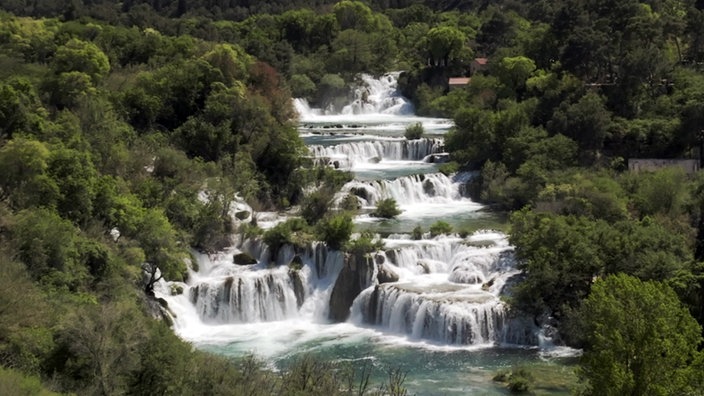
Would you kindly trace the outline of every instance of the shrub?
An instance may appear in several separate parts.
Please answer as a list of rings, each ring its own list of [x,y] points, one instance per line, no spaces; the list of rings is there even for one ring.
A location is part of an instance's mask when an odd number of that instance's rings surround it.
[[[358,198],[352,194],[348,194],[341,200],[339,204],[339,208],[343,210],[354,212],[361,208]]]
[[[520,367],[514,367],[510,370],[502,370],[493,377],[493,381],[504,382],[511,393],[529,393],[532,385],[533,377],[527,369]]]
[[[532,384],[533,378],[531,374],[524,368],[514,368],[511,373],[509,378],[507,387],[511,393],[524,393],[529,392]]]
[[[346,250],[351,253],[356,254],[363,255],[374,252],[384,249],[383,241],[379,239],[377,240],[375,235],[370,231],[364,231],[358,238],[348,243]]]
[[[322,219],[318,224],[318,232],[319,238],[327,244],[331,249],[340,250],[350,238],[353,228],[353,224],[351,216],[347,214],[337,214]]]
[[[179,295],[183,294],[183,289],[182,285],[175,284],[171,284],[169,287],[171,295],[176,296],[174,295]]]
[[[412,230],[411,237],[414,240],[419,240],[423,239],[423,231],[421,226],[419,225]]]
[[[275,261],[279,250],[283,245],[291,243],[292,237],[292,233],[290,227],[285,223],[280,223],[265,232],[263,238],[264,242],[268,245],[271,253],[271,260]]]
[[[408,140],[416,140],[421,138],[424,132],[424,129],[422,123],[418,122],[407,126],[405,130],[405,138]]]
[[[323,218],[328,211],[334,196],[334,191],[331,189],[325,188],[321,188],[311,193],[306,196],[301,204],[301,216],[311,225],[313,225]]]
[[[443,234],[448,234],[452,232],[452,226],[446,222],[442,221],[438,221],[431,225],[430,230],[431,236],[434,237]]]
[[[447,163],[442,164],[439,168],[439,172],[446,176],[449,176],[459,171],[459,164],[456,162],[452,161]]]
[[[396,201],[392,198],[380,200],[377,204],[377,208],[370,215],[374,217],[377,217],[389,219],[393,218],[400,214],[401,212],[397,206]]]

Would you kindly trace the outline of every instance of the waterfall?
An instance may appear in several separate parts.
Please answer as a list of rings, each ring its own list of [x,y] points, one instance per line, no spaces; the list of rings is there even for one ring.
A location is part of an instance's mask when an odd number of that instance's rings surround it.
[[[318,318],[324,318],[327,313],[327,301],[332,283],[343,264],[343,256],[341,252],[331,251],[322,243],[316,243],[302,250],[286,245],[279,252],[278,265],[270,268],[268,248],[258,239],[248,239],[239,243],[239,249],[213,256],[197,254],[200,271],[193,274],[194,279],[185,291],[203,323],[244,323],[276,321],[300,317],[302,311]],[[235,265],[232,261],[232,255],[242,251],[258,258],[259,264],[248,266]]]
[[[219,281],[202,282],[189,290],[191,300],[200,316],[204,322],[225,323],[242,323],[281,320],[295,316],[297,309],[302,303],[305,291],[302,285],[302,281],[299,277],[303,271],[290,271],[285,267],[281,267],[274,271],[252,271],[242,272]]]
[[[359,83],[354,88],[352,101],[339,111],[332,109],[324,109],[311,108],[306,99],[300,98],[294,99],[294,105],[301,120],[325,119],[325,116],[344,115],[347,119],[351,116],[368,115],[405,116],[414,114],[414,108],[411,102],[398,91],[398,78],[401,72],[392,72],[376,78],[368,74],[362,74],[358,76]]]
[[[433,173],[400,177],[394,180],[359,181],[355,180],[348,183],[342,188],[342,193],[352,194],[358,197],[364,206],[373,206],[382,199],[393,198],[400,205],[431,203],[450,203],[464,199],[460,193],[463,182],[440,173]]]
[[[469,345],[481,345],[497,343],[509,343],[527,345],[538,345],[537,329],[524,317],[512,317],[499,297],[503,292],[507,280],[519,273],[514,267],[513,253],[505,238],[497,233],[479,232],[467,239],[452,237],[440,237],[430,240],[412,241],[405,239],[386,239],[387,245],[394,246],[384,253],[387,263],[394,266],[401,275],[399,282],[376,285],[363,291],[353,304],[352,317],[356,323],[378,326],[393,332],[407,335],[415,339],[423,339],[450,344]]]
[[[461,288],[449,284],[420,288],[416,285],[408,284],[383,284],[367,290],[359,299],[359,303],[367,309],[362,310],[364,322],[381,326],[395,332],[409,335],[413,338],[433,340],[451,344],[479,345],[503,341],[502,333],[507,320],[506,310],[503,304],[492,295],[481,291],[471,293]]]
[[[359,353],[370,354],[355,343],[384,343],[402,336],[412,340],[458,346],[484,346],[501,344],[546,345],[556,337],[550,329],[538,329],[532,319],[518,316],[502,300],[519,274],[507,236],[499,232],[480,231],[468,236],[450,235],[432,237],[427,232],[417,241],[407,233],[417,226],[427,230],[436,220],[445,220],[457,229],[464,229],[482,214],[464,191],[472,173],[447,176],[437,172],[435,163],[444,160],[442,136],[452,124],[451,120],[412,116],[412,105],[400,95],[397,86],[398,72],[375,78],[362,74],[353,93],[354,99],[342,109],[314,109],[303,99],[293,100],[301,121],[299,130],[316,162],[353,170],[357,179],[344,185],[336,196],[336,203],[353,194],[364,208],[355,219],[357,231],[398,232],[383,239],[384,247],[380,252],[347,254],[329,249],[323,242],[314,242],[305,247],[288,245],[273,253],[260,237],[233,237],[234,246],[213,255],[193,253],[200,270],[190,271],[187,283],[160,281],[154,292],[166,301],[178,334],[196,345],[226,345],[235,353],[251,351],[280,361],[313,347],[334,354],[352,351],[337,345],[350,342]],[[238,224],[254,220],[266,230],[296,213],[256,212],[241,201],[230,211],[242,218]],[[385,198],[394,198],[402,211],[394,220],[380,220],[369,213],[371,208]],[[402,137],[408,124],[422,123],[427,137],[409,141]]]
[[[362,84],[354,90],[354,100],[342,109],[342,114],[350,115],[367,114],[384,114],[405,115],[414,113],[414,109],[411,103],[399,93],[397,86],[397,82],[400,72],[387,73],[379,78],[366,74],[359,75],[362,82]]]
[[[351,168],[358,163],[378,162],[382,160],[395,160],[422,161],[430,155],[442,152],[443,148],[443,143],[441,139],[432,139],[425,138],[416,140],[396,139],[374,140],[339,144],[332,146],[313,145],[308,148],[315,158],[337,161],[340,168]]]

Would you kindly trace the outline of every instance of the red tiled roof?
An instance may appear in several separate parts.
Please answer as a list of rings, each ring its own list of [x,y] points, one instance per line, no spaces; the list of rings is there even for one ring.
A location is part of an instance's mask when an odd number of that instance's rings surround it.
[[[481,65],[485,65],[488,64],[488,58],[475,58],[475,60],[474,61]]]

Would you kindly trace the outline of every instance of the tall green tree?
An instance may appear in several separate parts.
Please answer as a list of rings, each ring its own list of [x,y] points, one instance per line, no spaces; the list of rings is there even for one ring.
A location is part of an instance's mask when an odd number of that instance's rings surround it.
[[[580,366],[580,376],[586,383],[585,395],[667,395],[686,394],[691,380],[689,366],[696,356],[697,348],[701,341],[701,328],[681,303],[675,293],[667,285],[657,282],[644,282],[623,274],[598,279],[592,287],[590,295],[582,304],[578,312],[579,326],[587,344]]]

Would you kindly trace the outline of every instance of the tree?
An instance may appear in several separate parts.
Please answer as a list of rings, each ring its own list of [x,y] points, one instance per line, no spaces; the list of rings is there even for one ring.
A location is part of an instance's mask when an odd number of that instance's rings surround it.
[[[376,208],[370,215],[374,217],[378,217],[382,218],[389,219],[393,218],[399,215],[401,211],[397,206],[396,201],[392,198],[387,198],[377,202]]]
[[[406,126],[404,135],[407,140],[417,140],[421,138],[424,132],[423,124],[419,122]]]
[[[429,30],[427,34],[428,40],[428,50],[433,60],[433,64],[437,65],[441,64],[447,66],[452,59],[458,56],[464,45],[466,38],[463,32],[456,28],[449,26],[440,26]]]
[[[454,160],[460,163],[471,163],[479,166],[493,155],[496,155],[494,148],[495,141],[494,126],[494,118],[493,113],[470,107],[459,110],[455,116],[455,122],[456,126],[447,134],[446,143],[446,148]]]
[[[351,215],[346,214],[338,214],[325,217],[318,224],[318,233],[320,237],[331,249],[340,250],[349,240],[354,226]]]
[[[696,355],[697,347],[701,340],[701,328],[678,299],[674,291],[664,284],[657,282],[644,282],[623,274],[598,279],[592,287],[590,295],[580,306],[577,316],[579,327],[587,345],[581,363],[580,377],[587,383],[585,395],[658,395],[681,394],[687,386],[688,366]]]
[[[518,56],[514,57],[504,57],[496,64],[494,73],[498,76],[502,83],[515,92],[519,93],[525,89],[526,82],[536,69],[536,65],[533,60],[524,56]]]
[[[581,148],[585,150],[600,150],[603,146],[604,140],[611,125],[611,114],[606,108],[602,97],[594,93],[590,92],[584,96],[577,102],[570,105],[564,102],[554,114],[552,119],[548,124],[548,131],[552,134],[556,134],[560,133],[578,142]]]
[[[74,312],[66,318],[66,323],[59,336],[68,353],[67,367],[77,372],[73,374],[84,375],[91,379],[90,389],[84,389],[84,393],[105,395],[119,393],[127,386],[128,379],[139,362],[138,348],[142,341],[144,324],[137,308],[130,302],[113,302],[83,307],[80,313]]]
[[[47,174],[50,152],[45,144],[38,141],[18,137],[10,141],[0,149],[0,167],[3,171],[0,175],[0,197],[8,199],[11,206],[18,209],[34,206],[41,206],[52,207],[58,199],[59,193],[57,185]]]
[[[372,11],[367,5],[360,1],[347,0],[343,0],[334,5],[333,12],[337,20],[341,30],[354,29],[365,31],[371,31],[374,26],[374,15]]]
[[[57,49],[52,62],[52,68],[57,75],[68,72],[81,72],[87,74],[92,80],[94,84],[98,82],[107,75],[110,70],[109,59],[95,44],[77,39],[71,39],[64,45]]]
[[[333,55],[329,61],[335,70],[345,71],[351,73],[356,73],[367,70],[372,67],[372,62],[373,56],[371,48],[371,34],[356,30],[349,29],[341,31],[332,43]]]

